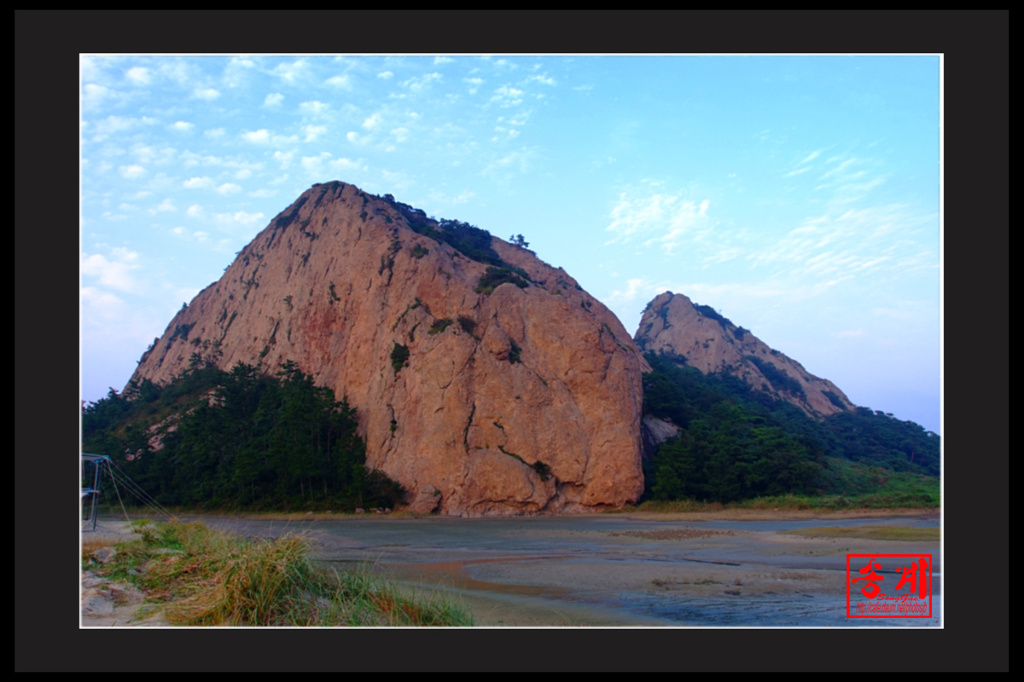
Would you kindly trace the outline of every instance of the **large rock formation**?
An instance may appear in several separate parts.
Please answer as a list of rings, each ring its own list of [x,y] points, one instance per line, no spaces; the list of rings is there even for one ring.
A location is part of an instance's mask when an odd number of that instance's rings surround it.
[[[592,510],[634,502],[644,489],[640,464],[641,368],[645,363],[617,318],[560,269],[551,268],[528,251],[462,224],[429,220],[422,211],[339,182],[313,185],[238,254],[220,281],[209,286],[175,316],[165,332],[144,355],[133,378],[165,383],[200,358],[229,370],[236,362],[259,363],[270,372],[289,359],[356,408],[370,467],[380,469],[407,487],[413,509],[470,515]]]
[[[638,347],[645,352],[654,352],[696,368],[704,373],[727,372],[740,378],[754,388],[768,393],[777,399],[785,400],[799,407],[811,416],[827,416],[855,407],[840,389],[829,381],[809,374],[800,364],[768,346],[744,329],[735,325],[708,306],[696,306],[684,295],[665,292],[654,298],[645,309],[635,339]]]

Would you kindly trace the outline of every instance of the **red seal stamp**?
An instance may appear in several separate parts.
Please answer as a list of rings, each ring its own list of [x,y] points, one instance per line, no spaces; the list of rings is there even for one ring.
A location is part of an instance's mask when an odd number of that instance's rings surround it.
[[[847,618],[932,618],[932,554],[847,554]]]

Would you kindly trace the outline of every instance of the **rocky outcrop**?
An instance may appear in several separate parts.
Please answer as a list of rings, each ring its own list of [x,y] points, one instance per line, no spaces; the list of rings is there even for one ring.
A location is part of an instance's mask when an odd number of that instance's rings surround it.
[[[785,400],[799,407],[810,416],[827,416],[855,407],[840,389],[829,381],[809,374],[799,363],[772,349],[743,328],[738,327],[708,306],[696,306],[684,295],[665,292],[654,298],[645,309],[635,338],[637,346],[644,352],[653,352],[698,369],[703,373],[724,372],[737,376],[755,389],[765,391],[777,399]]]
[[[413,509],[457,515],[473,515],[595,510],[636,501],[643,489],[640,456],[641,369],[645,364],[619,320],[564,272],[540,261],[533,253],[462,224],[436,221],[388,196],[381,199],[342,182],[316,185],[302,195],[241,251],[220,280],[206,288],[174,317],[163,336],[145,353],[133,378],[165,383],[195,362],[210,361],[227,370],[238,362],[258,363],[271,372],[288,359],[357,408],[360,433],[366,440],[368,466],[382,470],[408,488]]]
[[[661,444],[678,435],[681,429],[670,421],[658,418],[648,414],[643,416],[641,429],[643,446],[643,457],[651,457],[656,453],[657,449]]]

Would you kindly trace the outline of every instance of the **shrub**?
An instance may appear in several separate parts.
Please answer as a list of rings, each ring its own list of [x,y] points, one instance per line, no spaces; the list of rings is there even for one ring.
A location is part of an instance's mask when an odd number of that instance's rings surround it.
[[[410,354],[408,347],[395,342],[391,355],[392,365],[396,374],[404,367],[407,366]]]
[[[504,283],[511,283],[520,288],[526,288],[528,285],[526,272],[518,268],[510,268],[489,266],[484,274],[481,278],[475,290],[478,293],[487,295],[491,294],[496,287]]]
[[[434,335],[442,332],[454,322],[449,318],[444,318],[435,321],[428,331],[428,335]]]

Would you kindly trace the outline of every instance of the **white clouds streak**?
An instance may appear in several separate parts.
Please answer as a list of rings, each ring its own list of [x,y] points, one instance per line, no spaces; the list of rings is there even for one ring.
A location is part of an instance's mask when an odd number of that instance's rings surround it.
[[[683,198],[681,194],[640,192],[629,191],[621,193],[618,201],[611,211],[611,222],[605,230],[614,236],[606,244],[625,243],[635,238],[645,239],[644,245],[658,244],[667,249],[676,248],[687,238],[706,232],[711,227],[711,220],[708,214],[710,202],[707,198],[699,202]]]

